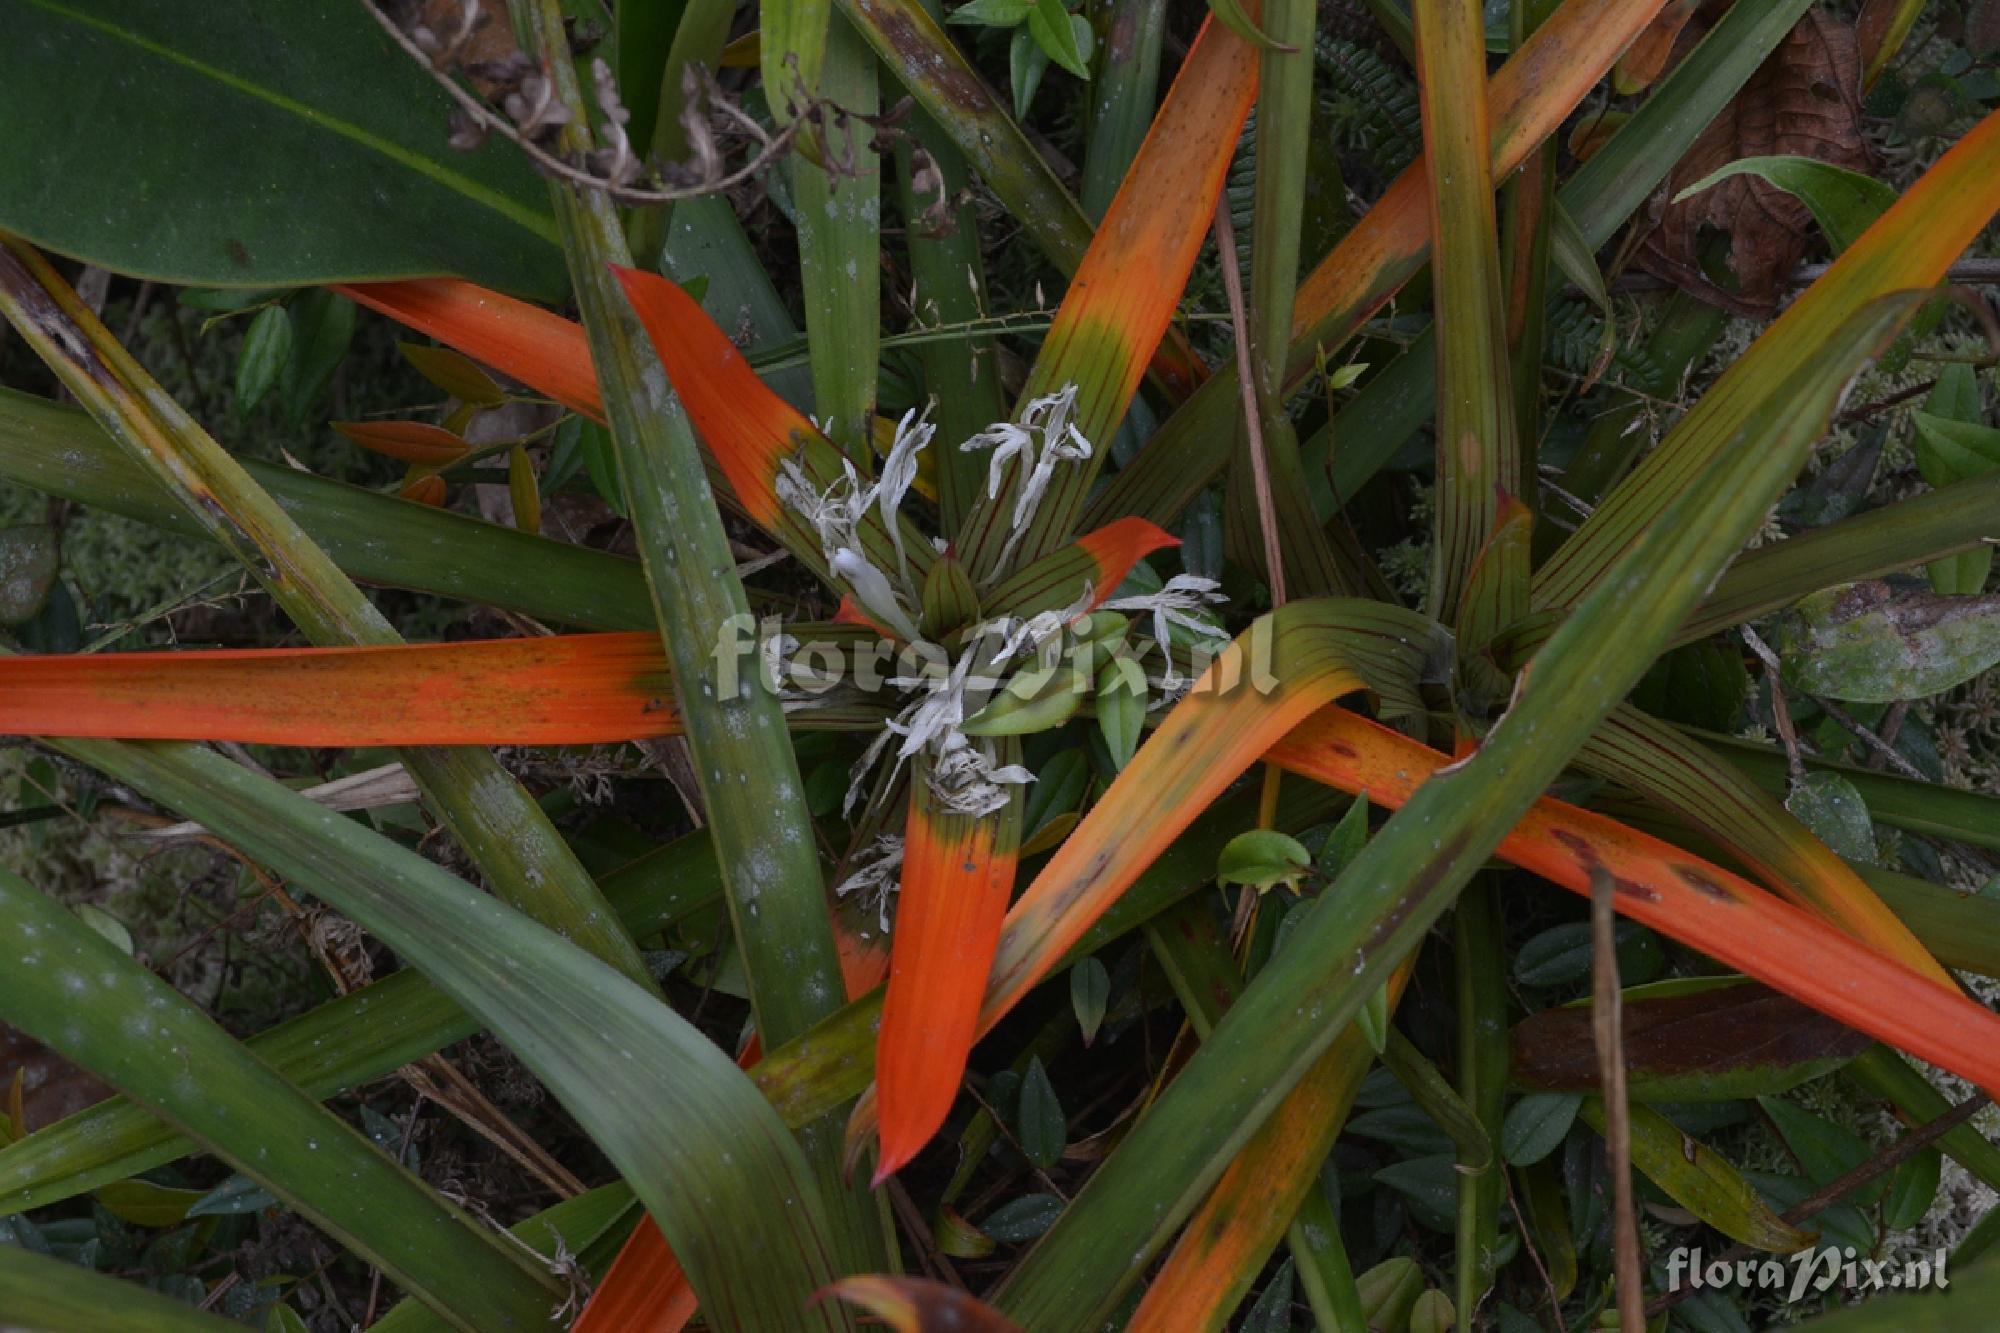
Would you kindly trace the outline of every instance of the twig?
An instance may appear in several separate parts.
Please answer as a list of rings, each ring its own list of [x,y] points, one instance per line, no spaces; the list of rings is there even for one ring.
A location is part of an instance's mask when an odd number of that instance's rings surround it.
[[[1608,872],[1600,868],[1592,872],[1591,914],[1594,979],[1592,1021],[1606,1121],[1606,1138],[1613,1186],[1615,1278],[1621,1333],[1645,1333],[1645,1316],[1641,1284],[1643,1271],[1632,1184],[1629,1116],[1627,1102],[1625,1061],[1622,1045],[1622,999],[1619,987],[1615,939],[1614,881]]]
[[[1509,1175],[1503,1169],[1501,1176],[1508,1204],[1517,1224],[1517,1232],[1549,1295],[1551,1309],[1557,1333],[1567,1333],[1566,1325],[1561,1309],[1561,1300],[1552,1277],[1533,1240],[1529,1226],[1521,1208]]]
[[[445,65],[463,43],[463,35],[477,24],[478,0],[465,0],[463,31],[436,60],[372,0],[360,0],[368,12],[397,45],[421,65],[480,130],[497,133],[520,149],[539,171],[581,187],[601,191],[620,204],[640,206],[662,204],[724,192],[752,177],[786,153],[803,126],[822,121],[823,104],[814,102],[774,135],[722,98],[711,104],[746,132],[759,146],[749,162],[735,172],[682,189],[641,189],[619,183],[572,164],[543,149],[522,131],[457,82]],[[699,77],[691,66],[689,76]]]
[[[1975,1094],[1912,1131],[1887,1148],[1814,1191],[1780,1216],[1785,1223],[1795,1225],[1807,1221],[1851,1192],[1896,1167],[1969,1120],[1991,1102],[1984,1094]],[[1696,1288],[1692,1284],[1658,1295],[1645,1309],[1648,1316],[1658,1316],[1691,1294]],[[1755,1253],[1753,1247],[1739,1244],[1719,1255],[1717,1262],[1730,1263]]]
[[[1238,259],[1226,190],[1218,199],[1214,231],[1236,345],[1236,366],[1252,469],[1255,498],[1258,510],[1273,606],[1281,606],[1286,602],[1285,581],[1274,505],[1264,447],[1259,396],[1256,387]]]
[[[1787,756],[1789,778],[1793,786],[1803,782],[1806,775],[1798,739],[1781,683],[1781,664],[1774,650],[1747,624],[1737,628],[1743,640],[1764,666],[1771,694],[1772,720]]]

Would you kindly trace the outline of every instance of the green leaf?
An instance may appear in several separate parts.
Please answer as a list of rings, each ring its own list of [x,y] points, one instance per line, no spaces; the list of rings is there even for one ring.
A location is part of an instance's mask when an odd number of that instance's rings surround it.
[[[429,383],[464,403],[482,406],[495,406],[505,401],[507,395],[485,370],[469,358],[451,348],[398,341],[397,350]]]
[[[1289,1256],[1280,1265],[1261,1291],[1239,1327],[1239,1333],[1289,1333],[1293,1326],[1291,1309],[1295,1284],[1295,1263]]]
[[[9,1323],[32,1329],[88,1329],[95,1333],[241,1333],[242,1324],[197,1310],[190,1304],[25,1247],[0,1241],[0,1309],[5,1309]]]
[[[1814,216],[1836,255],[1849,247],[1898,197],[1896,189],[1870,176],[1804,156],[1780,155],[1745,158],[1730,162],[1679,192],[1673,200],[1677,203],[1703,191],[1728,178],[1742,174],[1751,174],[1803,201]]]
[[[732,1060],[665,1005],[580,949],[412,853],[198,746],[75,741],[59,744],[65,752],[213,829],[234,846],[361,923],[491,1028],[555,1093],[646,1202],[715,1319],[790,1329],[832,1317],[804,1311],[810,1294],[831,1279],[818,1192],[793,1139]],[[677,1126],[674,1135],[659,1135],[662,1122]],[[747,1272],[738,1256],[757,1256]]]
[[[1148,705],[1148,692],[1143,670],[1130,658],[1112,658],[1099,674],[1095,702],[1096,720],[1115,767],[1121,771],[1131,759],[1141,742]]]
[[[1016,119],[1025,119],[1051,58],[1024,24],[1015,30],[1009,46],[1009,60],[1010,82]]]
[[[1365,795],[1355,797],[1340,819],[1327,833],[1315,862],[1315,867],[1320,874],[1330,880],[1336,876],[1359,854],[1367,839],[1369,826],[1369,802]]]
[[[197,1007],[52,900],[0,870],[0,928],[21,947],[0,977],[0,1005],[16,1025],[156,1110],[396,1278],[404,1287],[469,1328],[496,1327],[546,1309],[557,1288],[491,1239],[492,1234],[373,1148],[366,1139],[247,1053]]]
[[[1813,772],[1797,782],[1785,799],[1785,805],[1811,832],[1835,852],[1849,861],[1872,863],[1875,859],[1874,835],[1866,804],[1853,784],[1835,772]]]
[[[2000,661],[2000,597],[1952,597],[1894,591],[1884,583],[1864,583],[1818,593],[1800,602],[1786,624],[1782,641],[1784,682],[1806,693],[1855,702],[1875,703],[1927,697],[1963,683]]]
[[[996,27],[1014,27],[1027,20],[1037,4],[1037,0],[971,0],[948,13],[945,22],[950,25],[973,24]]]
[[[1883,1220],[1885,1228],[1892,1232],[1916,1227],[1929,1212],[1939,1187],[1942,1169],[1942,1155],[1937,1148],[1925,1148],[1905,1161],[1891,1175],[1884,1205]]]
[[[1034,1165],[1047,1170],[1060,1160],[1066,1142],[1067,1122],[1055,1089],[1039,1058],[1033,1058],[1021,1084],[1017,1114],[1017,1130],[1023,1151]]]
[[[1812,1237],[1781,1220],[1739,1171],[1720,1155],[1681,1131],[1656,1110],[1635,1103],[1629,1107],[1632,1164],[1678,1204],[1729,1237],[1757,1249],[1788,1254],[1805,1246]],[[1579,1116],[1601,1134],[1606,1130],[1602,1102],[1593,1096],[1584,1101]]]
[[[608,629],[650,628],[653,622],[642,573],[637,562],[326,479],[285,466],[243,458],[243,467],[354,579],[506,607],[556,623]],[[0,479],[132,518],[168,532],[212,540],[212,534],[80,411],[0,388]]]
[[[1092,1044],[1107,1011],[1111,984],[1108,969],[1094,956],[1078,962],[1070,971],[1070,991],[1072,1004],[1085,1046]]]
[[[1207,0],[1210,11],[1226,29],[1260,49],[1268,52],[1291,53],[1297,49],[1280,44],[1264,33],[1250,17],[1238,0]]]
[[[1433,1231],[1449,1234],[1454,1230],[1458,1182],[1457,1162],[1453,1154],[1444,1153],[1396,1161],[1376,1171],[1372,1179],[1398,1191],[1416,1221]]]
[[[256,1212],[276,1204],[276,1198],[253,1178],[241,1174],[232,1176],[200,1197],[188,1210],[189,1216],[236,1215]]]
[[[36,524],[0,529],[0,625],[13,626],[32,620],[42,609],[56,583],[59,567],[59,549],[54,527]]]
[[[285,417],[292,425],[302,425],[327,387],[350,345],[358,313],[353,302],[329,290],[314,289],[298,293],[287,305],[294,333],[292,352],[281,380]]]
[[[1274,830],[1260,829],[1242,833],[1228,842],[1218,859],[1215,877],[1218,883],[1247,885],[1262,891],[1280,884],[1292,886],[1312,867],[1312,856],[1296,839]]]
[[[1511,1165],[1519,1167],[1531,1165],[1549,1156],[1565,1139],[1582,1103],[1581,1094],[1559,1093],[1529,1093],[1516,1101],[1509,1109],[1503,1121],[1500,1136],[1502,1158]]]
[[[216,0],[191,24],[182,8],[165,0],[26,0],[9,11],[9,41],[22,60],[0,90],[0,117],[11,129],[0,146],[0,176],[16,184],[0,198],[0,228],[108,269],[176,283],[269,287],[453,273],[515,293],[557,300],[570,288],[541,182],[515,147],[497,139],[467,154],[447,145],[453,102],[423,68],[395,45],[359,5],[288,5],[275,10],[254,0]],[[77,113],[78,72],[87,71],[93,99],[90,115]]]
[[[1973,420],[1960,420],[1934,414],[1927,409],[1914,412],[1912,418],[1915,428],[1914,451],[1920,474],[1933,486],[1942,486],[2000,469],[2000,430]]]
[[[1870,1159],[1875,1150],[1855,1132],[1809,1112],[1783,1097],[1759,1097],[1758,1104],[1770,1119],[1814,1186],[1823,1186]],[[1846,1196],[1847,1201],[1866,1206],[1880,1199],[1888,1188],[1889,1176],[1881,1175]]]
[[[1357,1013],[1354,1022],[1361,1031],[1371,1050],[1379,1055],[1384,1052],[1389,1038],[1390,1002],[1388,987],[1386,985],[1372,994]]]
[[[1050,1194],[1031,1194],[1011,1201],[989,1214],[980,1225],[980,1230],[996,1241],[1004,1243],[1021,1243],[1035,1239],[1047,1232],[1063,1209],[1062,1199]]]
[[[240,349],[236,368],[235,387],[238,410],[246,414],[254,408],[276,381],[291,357],[293,333],[290,318],[283,306],[274,305],[265,308],[253,318],[246,332]]]

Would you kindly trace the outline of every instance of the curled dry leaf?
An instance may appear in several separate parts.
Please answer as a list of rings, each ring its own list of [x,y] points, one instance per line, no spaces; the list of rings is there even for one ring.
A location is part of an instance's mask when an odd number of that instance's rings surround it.
[[[1796,154],[1864,173],[1871,167],[1871,155],[1860,133],[1860,66],[1853,29],[1813,8],[1689,149],[1668,179],[1667,200],[1727,164],[1746,157]],[[1676,203],[1668,203],[1638,252],[1638,263],[1649,272],[1712,304],[1752,317],[1768,317],[1813,235],[1811,213],[1798,199],[1754,177],[1740,174]],[[1711,280],[1701,264],[1701,253],[1715,232],[1729,237],[1728,270],[1735,280],[1734,292]]]

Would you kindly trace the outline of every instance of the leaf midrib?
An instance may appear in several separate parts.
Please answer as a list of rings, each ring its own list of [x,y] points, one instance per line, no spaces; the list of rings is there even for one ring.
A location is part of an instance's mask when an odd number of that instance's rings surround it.
[[[560,243],[553,219],[525,207],[492,188],[350,122],[331,116],[291,97],[194,58],[130,30],[49,0],[28,0],[35,7],[101,33],[216,82],[239,93],[293,115],[319,129],[351,141],[490,210],[552,245]]]

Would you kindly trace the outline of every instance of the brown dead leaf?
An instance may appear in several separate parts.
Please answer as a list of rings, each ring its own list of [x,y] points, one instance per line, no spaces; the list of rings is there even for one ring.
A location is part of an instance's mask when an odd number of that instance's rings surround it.
[[[27,1130],[36,1130],[111,1096],[112,1089],[20,1030],[0,1022],[0,1092],[12,1088],[18,1073],[21,1077],[22,1107]],[[0,1141],[4,1141],[5,1114],[0,1112]]]
[[[1749,982],[1697,993],[1628,999],[1623,1008],[1625,1057],[1631,1094],[1653,1100],[1722,1100],[1779,1091],[1838,1067],[1870,1045],[1870,1039],[1783,995]],[[1522,1021],[1512,1032],[1510,1077],[1526,1090],[1592,1092],[1599,1084],[1590,1007],[1546,1009]]]
[[[1767,155],[1801,155],[1866,173],[1873,163],[1860,132],[1860,66],[1853,29],[1815,8],[1808,13],[1690,148],[1669,177],[1667,200],[1731,161]],[[1706,301],[1752,318],[1768,316],[1814,233],[1808,208],[1794,197],[1747,174],[1733,177],[1679,203],[1668,203],[1636,256],[1641,267]],[[1701,268],[1700,253],[1713,232],[1729,237],[1728,267],[1737,284],[1733,292],[1711,281]]]

